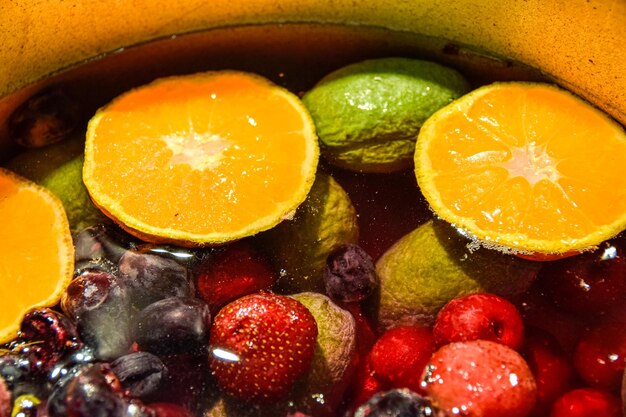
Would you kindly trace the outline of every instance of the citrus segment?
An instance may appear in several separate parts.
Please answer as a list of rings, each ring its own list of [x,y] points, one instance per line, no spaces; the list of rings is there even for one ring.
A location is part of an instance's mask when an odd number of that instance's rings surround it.
[[[0,167],[0,217],[3,223],[0,229],[0,297],[3,301],[0,308],[0,344],[7,342],[16,336],[23,315],[31,309],[37,307],[52,306],[56,304],[72,279],[74,266],[74,251],[68,221],[61,202],[49,191]]]
[[[83,179],[94,202],[107,214],[131,232],[149,241],[169,241],[188,246],[223,243],[269,229],[286,217],[305,199],[314,179],[318,157],[317,137],[310,117],[298,97],[258,76],[241,72],[222,71],[166,78],[124,94],[99,111],[88,125]]]
[[[436,214],[483,242],[520,253],[559,254],[589,248],[617,234],[626,227],[626,176],[621,174],[626,163],[626,135],[623,128],[599,111],[569,93],[547,84],[523,83],[497,83],[475,90],[437,112],[423,126],[419,135],[415,154],[416,174],[420,188]]]

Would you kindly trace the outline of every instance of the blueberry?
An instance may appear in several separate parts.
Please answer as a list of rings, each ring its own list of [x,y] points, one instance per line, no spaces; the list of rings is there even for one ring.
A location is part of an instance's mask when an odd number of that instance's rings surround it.
[[[35,368],[28,359],[14,352],[8,352],[0,355],[0,379],[2,379],[10,391],[14,391],[18,385],[30,383],[35,377]]]
[[[62,297],[61,306],[64,312],[76,322],[81,336],[84,342],[94,349],[95,358],[106,360],[114,359],[128,351],[131,343],[130,337],[131,313],[130,294],[119,278],[109,273],[92,271],[75,278],[70,284],[66,292]]]
[[[429,400],[407,389],[395,389],[388,391],[379,393],[375,395],[369,400],[358,408],[354,417],[445,417],[446,413],[433,406]]]
[[[133,397],[144,399],[156,393],[167,377],[167,369],[161,360],[156,356],[147,352],[136,352],[122,356],[111,363],[112,370],[117,376],[126,392]]]
[[[136,250],[127,250],[119,261],[120,278],[131,292],[132,305],[139,310],[159,300],[172,297],[189,297],[195,294],[191,271],[183,265],[172,259],[150,253],[142,253]]]
[[[189,297],[173,297],[158,301],[148,306],[138,314],[134,328],[135,339],[141,349],[158,355],[165,354],[202,351],[205,347],[208,341],[210,322],[210,314],[208,305],[201,300]]]
[[[343,302],[357,302],[363,300],[372,294],[378,285],[379,281],[372,258],[361,248],[358,245],[350,244],[340,246],[336,249],[328,256],[326,265],[324,271],[324,280],[326,292],[333,300]]]

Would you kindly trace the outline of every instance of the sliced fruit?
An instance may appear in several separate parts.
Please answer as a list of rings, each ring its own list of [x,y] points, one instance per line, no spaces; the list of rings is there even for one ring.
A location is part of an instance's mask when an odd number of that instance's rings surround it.
[[[571,94],[547,84],[517,82],[492,84],[478,89],[440,110],[425,123],[420,132],[415,152],[416,176],[421,190],[437,215],[467,232],[486,245],[526,254],[565,254],[593,247],[626,228],[626,176],[622,175],[626,160],[626,135],[623,129],[605,115]]]
[[[47,190],[7,170],[0,168],[0,218],[2,222],[0,229],[0,298],[3,302],[0,307],[0,344],[7,342],[16,336],[23,316],[28,311],[36,307],[52,306],[56,304],[72,279],[74,262],[74,251],[68,221],[61,201]]]
[[[97,112],[88,125],[83,179],[94,202],[110,217],[136,236],[152,242],[170,242],[188,246],[218,244],[248,236],[272,227],[291,214],[306,197],[314,179],[319,152],[314,127],[307,111],[296,96],[259,76],[243,72],[221,71],[166,78],[125,93]]]

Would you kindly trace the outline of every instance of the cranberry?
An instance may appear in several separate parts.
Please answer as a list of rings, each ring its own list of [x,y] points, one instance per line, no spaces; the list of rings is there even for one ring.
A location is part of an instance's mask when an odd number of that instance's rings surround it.
[[[556,305],[568,311],[582,314],[603,312],[624,301],[626,297],[626,249],[622,241],[606,242],[596,251],[544,264],[538,276],[538,285]]]
[[[618,398],[606,392],[600,390],[589,388],[583,388],[570,391],[559,398],[554,404],[549,417],[621,417],[620,403]]]
[[[580,340],[575,351],[574,364],[581,377],[591,386],[610,391],[618,391],[620,387],[622,378],[626,363],[626,324],[621,322],[607,322],[599,325],[591,330]]]
[[[544,415],[550,408],[555,400],[560,396],[573,387],[575,380],[575,370],[567,357],[555,338],[551,334],[536,328],[528,329],[523,350],[523,355],[527,362],[534,376],[537,386],[537,401],[533,415]]]
[[[521,316],[516,307],[508,301],[496,295],[484,293],[479,293],[453,299],[444,306],[437,315],[433,330],[433,334],[438,347],[451,342],[456,342],[481,339],[494,341],[508,346],[513,349],[519,349],[522,345],[524,334],[524,328]]]
[[[420,389],[421,376],[425,367],[435,350],[435,344],[430,328],[414,326],[399,326],[386,331],[375,343],[369,355],[369,362],[374,376],[391,388],[408,388],[415,391]]]

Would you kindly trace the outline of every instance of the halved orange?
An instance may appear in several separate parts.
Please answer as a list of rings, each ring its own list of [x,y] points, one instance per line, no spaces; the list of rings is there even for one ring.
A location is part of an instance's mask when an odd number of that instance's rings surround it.
[[[569,93],[549,84],[533,83],[497,83],[477,89],[437,112],[423,126],[418,137],[415,156],[415,169],[419,187],[436,214],[485,244],[524,254],[565,254],[590,248],[626,229],[626,135],[623,128],[603,113]]]
[[[215,71],[184,76],[168,77],[125,93],[97,112],[88,125],[83,176],[84,182],[95,204],[128,231],[145,240],[153,242],[169,242],[187,246],[213,245],[235,240],[270,228],[289,216],[304,200],[314,180],[319,152],[317,138],[312,120],[298,97],[286,90],[257,75],[233,71]]]
[[[0,228],[0,302],[0,344],[10,341],[17,335],[23,315],[33,308],[55,306],[72,279],[74,270],[74,249],[68,221],[61,201],[49,191],[5,169],[0,168],[0,217],[2,224]]]

